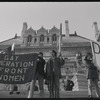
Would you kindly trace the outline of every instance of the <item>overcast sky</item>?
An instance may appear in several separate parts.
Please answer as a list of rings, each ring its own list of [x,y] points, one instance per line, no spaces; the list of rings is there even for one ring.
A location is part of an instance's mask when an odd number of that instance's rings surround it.
[[[35,30],[37,30],[41,28],[41,26],[44,26],[44,28],[49,29],[51,29],[54,25],[58,28],[60,28],[60,24],[61,22],[63,27],[62,30],[64,35],[65,33],[65,20],[68,20],[69,22],[69,28],[70,34],[72,34],[76,31],[78,35],[94,40],[95,38],[95,36],[93,32],[93,27],[92,29],[93,22],[97,22],[99,29],[100,23],[100,11],[99,13],[100,7],[100,2],[0,2],[0,42],[11,38],[17,33],[18,36],[22,35],[21,34],[23,23],[23,22],[27,22],[28,26],[28,28],[31,27]]]

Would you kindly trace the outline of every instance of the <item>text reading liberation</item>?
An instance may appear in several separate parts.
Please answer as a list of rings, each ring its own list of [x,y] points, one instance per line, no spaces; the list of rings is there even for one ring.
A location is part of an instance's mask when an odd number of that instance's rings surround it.
[[[9,84],[21,84],[29,82],[32,80],[34,74],[36,61],[37,55],[35,52],[34,54],[30,54],[16,55],[12,55],[0,54],[0,83]]]

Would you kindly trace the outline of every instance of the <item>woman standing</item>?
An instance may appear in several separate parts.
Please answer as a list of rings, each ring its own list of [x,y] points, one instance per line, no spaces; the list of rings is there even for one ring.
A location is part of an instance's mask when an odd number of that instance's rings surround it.
[[[53,97],[58,98],[59,98],[59,79],[61,76],[61,67],[64,63],[64,61],[61,55],[61,53],[57,58],[57,52],[54,50],[52,50],[51,55],[51,57],[48,61],[46,66],[47,76],[49,82],[48,86],[49,85],[50,98],[55,98]]]

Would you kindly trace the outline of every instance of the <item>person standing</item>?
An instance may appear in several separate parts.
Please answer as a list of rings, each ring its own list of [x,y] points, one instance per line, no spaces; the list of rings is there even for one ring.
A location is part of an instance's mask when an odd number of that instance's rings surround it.
[[[47,74],[47,78],[49,83],[48,84],[49,88],[50,98],[59,98],[59,78],[61,78],[61,67],[64,63],[64,59],[62,57],[60,53],[58,57],[57,56],[57,52],[54,50],[52,50],[51,55],[52,57],[47,61],[46,68],[47,73],[46,71]]]
[[[41,96],[43,97],[44,95],[44,70],[45,60],[43,58],[43,53],[41,52],[39,52],[37,60],[36,70],[34,80],[33,89],[33,93],[34,95],[35,87],[36,80],[38,80],[39,83],[40,95]]]
[[[96,91],[97,97],[100,97],[100,93],[98,84],[99,76],[98,70],[96,65],[94,65],[92,57],[92,55],[89,51],[87,54],[88,55],[86,55],[84,60],[86,64],[87,72],[88,88],[88,95],[90,99],[92,96],[92,87],[93,83]]]

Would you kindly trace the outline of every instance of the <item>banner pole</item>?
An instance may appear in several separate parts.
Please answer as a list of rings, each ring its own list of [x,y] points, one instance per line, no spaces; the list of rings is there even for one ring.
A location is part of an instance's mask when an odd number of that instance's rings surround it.
[[[34,84],[34,79],[36,68],[37,60],[37,56],[36,58],[34,66],[33,77],[33,78],[31,82],[30,87],[29,93],[27,98],[33,98],[33,94],[34,90],[33,86]]]
[[[15,64],[15,44],[14,42],[11,46],[11,55],[13,55],[14,57],[14,62]],[[14,85],[16,84],[10,84],[11,91],[15,90],[14,89]]]
[[[59,37],[58,48],[58,52],[61,53],[61,39],[62,35],[61,37],[62,33],[62,23],[60,23],[60,30]]]

